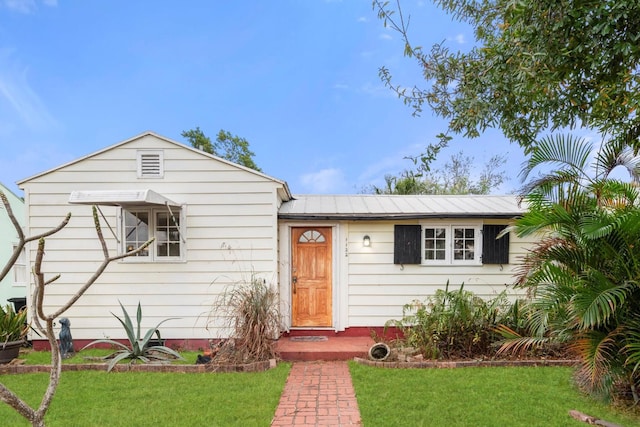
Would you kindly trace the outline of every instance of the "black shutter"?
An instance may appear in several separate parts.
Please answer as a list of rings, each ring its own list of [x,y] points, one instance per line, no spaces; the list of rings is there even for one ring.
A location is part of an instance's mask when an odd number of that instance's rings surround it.
[[[421,225],[395,225],[394,232],[394,264],[421,264]]]
[[[483,264],[509,264],[509,233],[506,234],[500,238],[496,237],[508,226],[504,225],[483,225],[483,245],[482,260]]]

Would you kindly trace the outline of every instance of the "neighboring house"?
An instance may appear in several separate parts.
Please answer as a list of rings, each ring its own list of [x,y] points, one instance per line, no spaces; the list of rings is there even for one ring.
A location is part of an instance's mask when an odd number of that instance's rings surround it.
[[[279,287],[284,328],[322,329],[347,334],[368,334],[371,327],[381,327],[388,319],[401,317],[403,305],[416,298],[424,299],[449,281],[455,288],[464,282],[466,288],[488,297],[510,287],[516,258],[524,253],[528,244],[511,235],[497,241],[495,237],[512,218],[522,213],[514,196],[292,196],[285,182],[148,132],[18,183],[25,192],[28,234],[40,233],[55,226],[71,211],[71,223],[48,241],[43,269],[49,277],[61,273],[61,278],[46,289],[46,312],[63,303],[93,274],[103,255],[94,230],[91,205],[98,205],[101,227],[111,254],[120,254],[155,236],[155,242],[139,255],[112,263],[85,295],[64,315],[70,319],[75,342],[105,337],[124,338],[123,330],[111,313],[120,315],[119,300],[132,312],[139,301],[142,305],[144,326],[148,328],[169,317],[179,318],[162,324],[163,338],[186,348],[204,347],[209,339],[227,336],[211,307],[227,286],[258,279]],[[31,247],[27,258],[33,262],[36,247]],[[44,342],[33,341],[36,348]]]
[[[28,271],[25,256],[25,252],[23,251],[9,273],[5,277],[0,283],[0,305],[4,306],[8,304],[10,299],[17,298],[25,298],[27,291]],[[19,241],[18,234],[9,218],[5,209],[4,205],[0,202],[0,270],[5,267]],[[5,194],[15,218],[20,225],[24,225],[25,211],[24,201],[5,186],[0,183],[0,190]]]

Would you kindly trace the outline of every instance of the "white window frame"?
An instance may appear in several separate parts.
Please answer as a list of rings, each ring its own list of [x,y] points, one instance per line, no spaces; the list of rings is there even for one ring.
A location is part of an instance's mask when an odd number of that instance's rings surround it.
[[[143,255],[131,256],[123,259],[124,262],[142,263],[146,262],[159,263],[184,262],[186,258],[186,206],[184,206],[171,208],[171,212],[167,207],[158,206],[158,207],[143,206],[135,207],[121,207],[118,220],[118,235],[120,240],[119,251],[121,254],[127,252],[127,240],[125,234],[125,211],[140,213],[144,212],[148,214],[149,218],[149,238],[156,237],[157,227],[157,213],[163,213],[169,215],[173,214],[178,221],[179,227],[180,256],[158,256],[157,251],[158,240],[155,240],[147,249],[148,255]]]
[[[421,255],[422,265],[482,265],[482,223],[472,223],[430,222],[428,223],[421,223]],[[468,229],[474,229],[474,258],[470,260],[458,260],[454,259],[454,245],[455,241],[454,236],[454,230],[459,228]],[[426,234],[424,230],[437,228],[445,228],[445,259],[431,260],[425,258],[426,247],[425,246]]]
[[[26,287],[28,279],[28,272],[26,258],[26,248],[23,247],[21,253],[12,267],[12,285],[15,286]],[[19,275],[18,269],[22,269],[24,281],[17,280]],[[18,245],[14,243],[12,246],[14,252]]]

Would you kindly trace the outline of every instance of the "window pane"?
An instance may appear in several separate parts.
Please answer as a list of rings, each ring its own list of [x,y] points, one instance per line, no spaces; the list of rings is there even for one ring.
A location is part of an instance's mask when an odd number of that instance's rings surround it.
[[[453,260],[475,260],[475,229],[471,228],[454,228],[454,247]]]
[[[156,256],[161,257],[179,257],[180,255],[179,215],[172,216],[167,212],[157,212],[156,217],[155,237],[156,239]]]
[[[425,260],[446,260],[446,228],[424,228],[425,238],[424,243],[425,251],[424,256]]]
[[[127,252],[134,250],[141,246],[149,239],[149,216],[148,212],[132,212],[124,210],[124,219],[125,225],[124,229],[125,233],[125,248]],[[137,256],[148,256],[149,252],[147,248],[136,255]]]
[[[13,280],[14,284],[26,284],[27,280],[26,257],[26,253],[24,248],[20,253],[16,261],[13,266]],[[14,252],[17,246],[13,246]]]

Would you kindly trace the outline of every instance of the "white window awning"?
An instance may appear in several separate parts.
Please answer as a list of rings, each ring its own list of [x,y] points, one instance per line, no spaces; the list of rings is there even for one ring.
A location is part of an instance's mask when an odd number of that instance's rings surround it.
[[[122,206],[120,207],[134,206],[157,205],[166,206],[181,207],[179,204],[152,190],[148,189],[140,190],[100,190],[74,191],[70,194],[69,203],[74,204],[96,205],[103,206]]]

